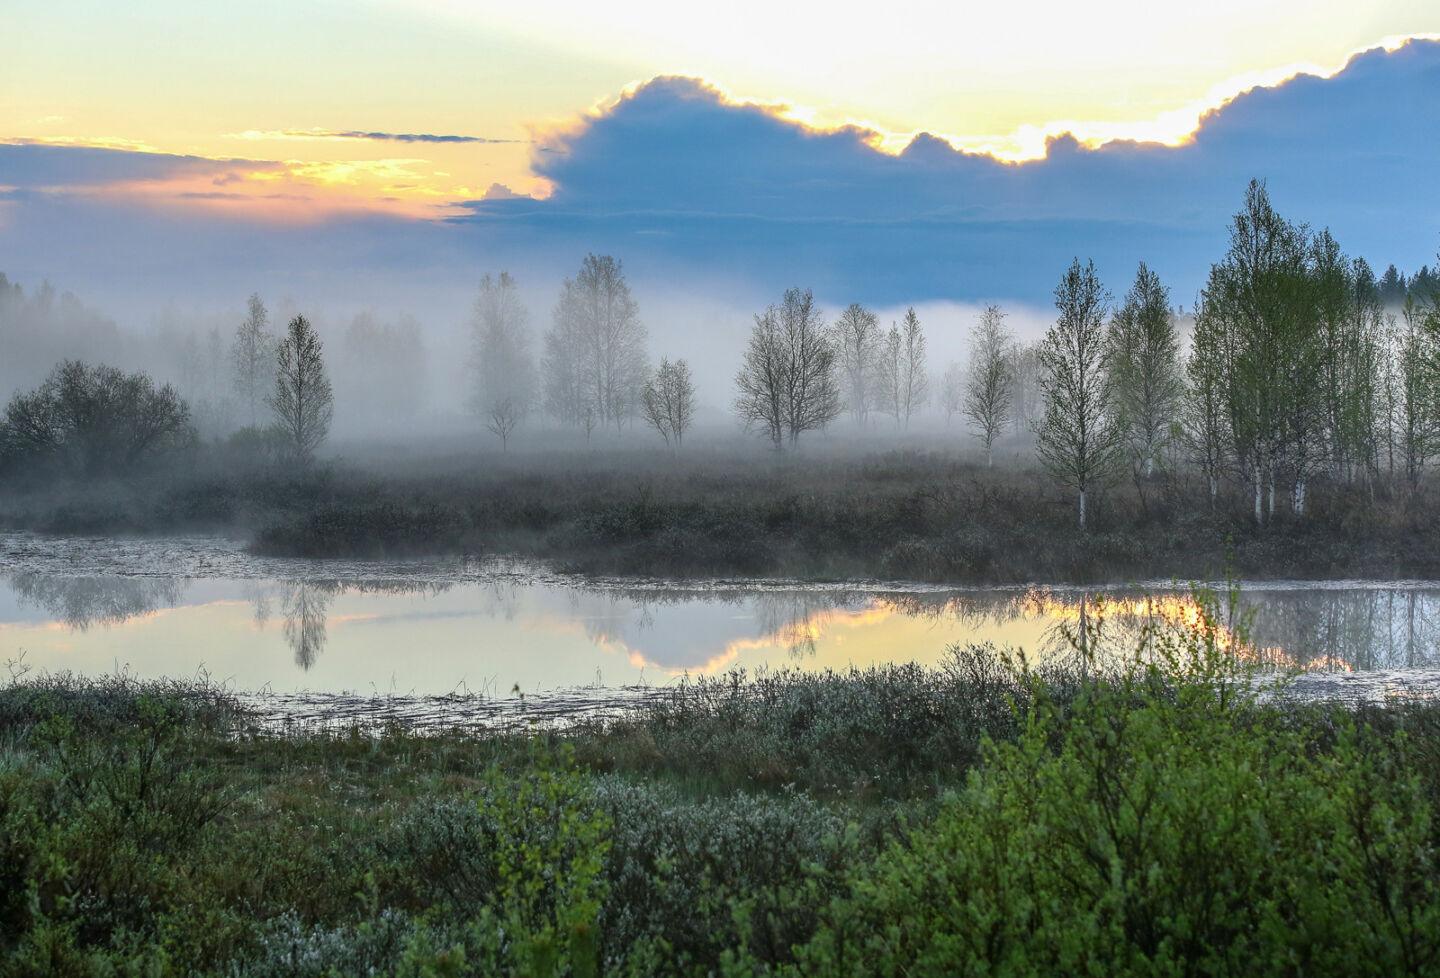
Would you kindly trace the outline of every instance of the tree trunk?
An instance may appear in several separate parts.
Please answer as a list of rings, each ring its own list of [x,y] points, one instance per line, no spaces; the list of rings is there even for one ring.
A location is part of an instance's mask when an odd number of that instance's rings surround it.
[[[1079,493],[1079,523],[1082,531],[1086,530],[1086,491],[1082,488]]]

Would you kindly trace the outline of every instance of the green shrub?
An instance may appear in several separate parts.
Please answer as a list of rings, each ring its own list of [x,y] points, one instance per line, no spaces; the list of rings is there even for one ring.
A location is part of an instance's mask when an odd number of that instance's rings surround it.
[[[1429,806],[1403,736],[1377,737],[1338,708],[1309,714],[1307,723],[1257,702],[1252,676],[1234,674],[1234,654],[1213,627],[1183,638],[1151,636],[1127,670],[1088,682],[1061,711],[1042,682],[1033,681],[1036,704],[1016,742],[987,744],[985,761],[946,802],[937,818],[855,875],[852,894],[834,900],[814,938],[800,953],[800,971],[818,974],[946,975],[1433,974],[1440,970],[1440,882]],[[1315,750],[1315,723],[1332,730],[1329,749]]]

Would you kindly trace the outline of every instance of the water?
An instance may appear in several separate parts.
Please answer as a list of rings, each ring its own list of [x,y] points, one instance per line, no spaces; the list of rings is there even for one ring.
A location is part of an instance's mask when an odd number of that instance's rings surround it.
[[[1190,591],[1167,584],[1108,590],[1108,597],[1068,588],[949,589],[873,582],[842,585],[743,581],[665,582],[575,577],[516,561],[455,559],[398,562],[288,560],[248,556],[235,541],[207,537],[154,540],[57,539],[0,533],[0,661],[13,669],[181,678],[203,675],[247,694],[276,717],[349,720],[385,707],[406,723],[457,715],[562,716],[644,696],[684,676],[712,675],[734,669],[842,669],[903,660],[939,665],[953,644],[983,642],[1024,650],[1033,661],[1068,652],[1081,615],[1114,647],[1128,647],[1144,621],[1184,624],[1196,616]],[[1306,687],[1319,695],[1374,699],[1395,692],[1429,696],[1440,687],[1440,582],[1267,582],[1244,587],[1240,602],[1262,657],[1307,668]]]

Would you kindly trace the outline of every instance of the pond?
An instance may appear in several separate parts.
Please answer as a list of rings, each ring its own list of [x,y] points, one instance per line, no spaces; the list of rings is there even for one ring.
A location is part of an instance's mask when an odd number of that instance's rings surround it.
[[[686,677],[768,669],[840,670],[892,662],[943,663],[955,644],[988,643],[1023,651],[1032,662],[1071,652],[1081,618],[1112,648],[1130,648],[1145,622],[1187,626],[1199,619],[1191,588],[1167,583],[1096,590],[1045,586],[955,589],[877,582],[834,584],[739,581],[664,582],[571,576],[513,560],[328,561],[263,558],[246,554],[239,543],[215,538],[61,539],[9,532],[0,536],[0,658],[10,669],[177,678],[207,677],[253,697],[278,716],[344,719],[384,704],[412,720],[486,707],[506,713],[562,714],[642,696]],[[1378,698],[1394,691],[1427,696],[1440,686],[1440,581],[1250,583],[1242,587],[1235,616],[1246,619],[1257,656],[1308,670],[1303,682],[1320,695]]]

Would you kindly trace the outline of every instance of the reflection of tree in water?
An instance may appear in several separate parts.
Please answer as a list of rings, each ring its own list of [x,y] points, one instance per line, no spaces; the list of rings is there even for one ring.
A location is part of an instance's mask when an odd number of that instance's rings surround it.
[[[132,577],[69,577],[45,575],[29,571],[19,571],[7,575],[8,584],[22,601],[38,607],[72,629],[84,632],[94,623],[110,626],[178,604],[184,595],[186,581],[175,578]]]
[[[327,628],[329,606],[336,596],[349,593],[389,595],[437,595],[448,591],[453,585],[449,582],[389,580],[344,582],[334,580],[311,579],[298,579],[278,583],[283,633],[294,654],[296,664],[306,671],[314,665],[328,640]],[[262,627],[269,613],[271,591],[257,588],[252,594],[256,620]]]
[[[1293,651],[1297,658],[1328,656],[1341,660],[1362,671],[1440,666],[1440,594],[1405,588],[1385,587],[1243,593],[1240,604],[1254,612],[1254,631],[1257,642],[1276,645]]]
[[[333,582],[295,581],[287,583],[281,602],[284,635],[293,652],[297,664],[306,671],[314,665],[327,640],[327,617],[329,605],[338,589]]]

